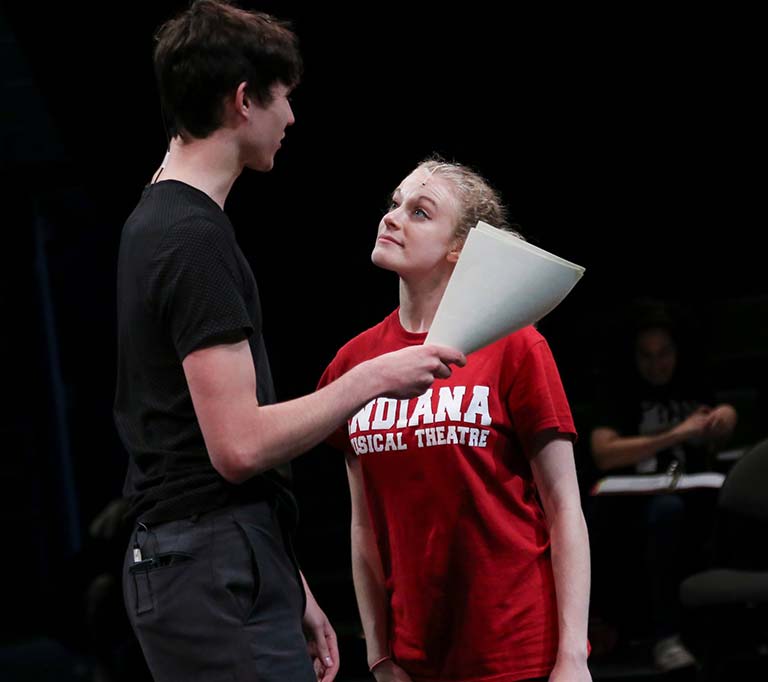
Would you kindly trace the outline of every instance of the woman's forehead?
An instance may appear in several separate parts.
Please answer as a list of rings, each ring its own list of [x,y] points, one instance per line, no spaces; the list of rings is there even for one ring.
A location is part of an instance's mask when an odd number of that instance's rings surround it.
[[[447,179],[443,177],[432,173],[425,169],[416,169],[403,180],[397,190],[407,199],[411,196],[423,195],[431,198],[440,205],[450,204],[455,206],[456,200],[453,184]]]

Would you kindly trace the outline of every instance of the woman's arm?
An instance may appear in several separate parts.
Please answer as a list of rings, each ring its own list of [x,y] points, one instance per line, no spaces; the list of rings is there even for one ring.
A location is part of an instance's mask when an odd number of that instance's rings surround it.
[[[590,583],[590,559],[588,533],[581,507],[572,446],[570,440],[559,435],[552,429],[538,435],[532,445],[531,467],[548,524],[551,542],[551,555],[557,602],[559,637],[557,662],[550,678],[551,682],[585,682],[591,679],[587,664],[587,631]]]
[[[356,596],[366,642],[368,667],[375,665],[374,673],[378,681],[395,680],[402,682],[409,682],[410,678],[389,658],[390,654],[388,636],[388,603],[382,565],[372,526],[369,518],[360,463],[355,455],[347,455],[347,470],[350,489],[352,514],[351,523],[351,544],[353,579]]]

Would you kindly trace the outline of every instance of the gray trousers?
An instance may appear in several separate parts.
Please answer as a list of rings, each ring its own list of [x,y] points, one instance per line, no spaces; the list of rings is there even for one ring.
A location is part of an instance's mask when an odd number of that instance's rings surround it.
[[[194,517],[155,525],[136,524],[127,550],[123,574],[124,597],[129,619],[140,643],[155,682],[178,682],[185,680],[209,682],[316,682],[301,625],[306,598],[291,547],[281,528],[273,503],[262,502],[225,508]]]

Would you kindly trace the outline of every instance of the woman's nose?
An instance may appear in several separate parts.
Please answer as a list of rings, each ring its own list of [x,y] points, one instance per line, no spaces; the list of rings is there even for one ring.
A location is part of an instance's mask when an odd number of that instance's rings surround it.
[[[400,219],[399,206],[391,210],[384,216],[383,220],[386,226],[390,229],[400,229]]]

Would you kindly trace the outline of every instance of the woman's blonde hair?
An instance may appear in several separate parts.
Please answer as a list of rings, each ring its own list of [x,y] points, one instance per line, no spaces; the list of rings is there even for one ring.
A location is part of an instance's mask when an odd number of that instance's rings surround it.
[[[517,225],[509,224],[508,212],[498,193],[480,174],[463,164],[447,161],[438,156],[432,156],[419,163],[415,170],[425,170],[431,175],[444,178],[453,185],[459,209],[455,235],[461,242],[466,238],[470,230],[481,220],[499,229],[511,232],[522,238]]]

